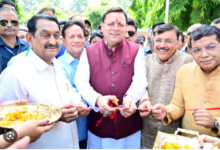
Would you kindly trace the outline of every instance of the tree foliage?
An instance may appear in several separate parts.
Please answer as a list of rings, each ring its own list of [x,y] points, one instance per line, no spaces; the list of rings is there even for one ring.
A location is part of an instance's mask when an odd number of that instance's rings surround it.
[[[74,13],[81,14],[85,11],[88,6],[88,0],[72,0],[71,4],[69,5],[71,6],[69,10],[69,12]]]
[[[87,8],[84,14],[85,17],[91,22],[92,28],[93,29],[97,29],[98,25],[101,23],[102,17],[105,11],[112,7],[116,7],[116,6],[124,8],[119,4],[115,3],[107,1],[108,0],[103,0],[100,5],[101,6],[95,6],[97,7],[92,6]]]
[[[185,31],[186,31],[189,26],[196,23],[209,24],[210,24],[213,19],[219,18],[220,14],[219,8],[220,6],[220,0],[170,0],[169,17],[169,23],[172,24],[176,25],[180,30]],[[154,22],[161,21],[165,21],[165,16],[166,0],[131,0],[132,3],[129,8],[132,12],[133,19],[135,19],[138,23],[140,28],[147,28],[152,26]]]

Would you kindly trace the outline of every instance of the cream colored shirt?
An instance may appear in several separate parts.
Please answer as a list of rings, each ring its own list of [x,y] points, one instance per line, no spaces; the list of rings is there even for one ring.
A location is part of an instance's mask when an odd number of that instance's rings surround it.
[[[184,111],[181,109],[194,109],[198,107],[204,108],[211,108],[220,107],[220,67],[213,71],[209,76],[204,72],[201,69],[195,62],[183,65],[177,73],[174,94],[171,103],[166,107],[167,113],[167,118],[164,119],[163,122],[165,124],[169,123],[183,116],[182,123],[182,128],[197,131],[201,134],[216,136],[220,137],[220,129],[217,133],[210,129],[195,124],[194,118],[192,115],[192,111]],[[210,114],[215,117],[220,124],[220,110],[209,110]]]
[[[27,57],[26,57],[5,69],[2,73],[0,77],[0,103],[5,101],[14,100],[28,100],[29,103],[34,103],[39,102],[42,104],[50,105],[52,104],[59,108],[66,104],[69,104],[71,100],[80,101],[81,99],[80,95],[76,93],[74,89],[71,85],[67,78],[63,75],[62,69],[56,59],[53,59],[53,66],[50,66],[46,63],[31,50]],[[57,124],[49,131],[42,134],[42,135],[36,142],[29,144],[28,148],[41,149],[79,149],[78,140],[78,136],[76,122],[68,123],[61,122]]]

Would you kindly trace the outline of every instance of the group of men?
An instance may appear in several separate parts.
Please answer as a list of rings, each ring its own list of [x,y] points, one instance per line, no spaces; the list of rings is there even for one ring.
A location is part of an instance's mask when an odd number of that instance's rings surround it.
[[[54,148],[123,149],[129,149],[152,148],[158,131],[173,133],[179,127],[190,130],[199,131],[204,141],[219,142],[220,133],[219,129],[220,113],[214,107],[220,107],[218,100],[220,91],[219,85],[220,79],[220,30],[216,26],[216,19],[212,26],[197,24],[191,26],[187,31],[187,47],[183,49],[184,37],[176,26],[162,22],[158,22],[153,25],[151,31],[149,46],[145,48],[135,43],[137,36],[137,23],[133,20],[128,18],[123,9],[116,7],[108,9],[103,15],[101,25],[101,33],[96,33],[90,37],[90,44],[87,43],[91,30],[91,24],[80,15],[75,15],[64,23],[59,22],[49,11],[49,15],[36,14],[27,23],[28,32],[26,36],[27,42],[19,39],[17,35],[19,27],[18,16],[13,2],[7,0],[0,4],[0,68],[1,72],[0,79],[0,107],[16,104],[34,103],[38,102],[49,105],[53,104],[62,111],[62,115],[58,123],[48,125],[48,120],[33,120],[26,122],[15,129],[18,134],[18,142],[30,143],[27,148]],[[5,148],[10,145],[0,135],[0,148]],[[181,46],[184,52],[179,51]],[[117,96],[117,103],[114,101]],[[206,110],[211,108],[214,110]]]

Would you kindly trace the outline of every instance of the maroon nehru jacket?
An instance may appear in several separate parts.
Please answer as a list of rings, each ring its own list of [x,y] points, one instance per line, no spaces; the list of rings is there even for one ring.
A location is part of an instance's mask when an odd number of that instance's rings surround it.
[[[120,42],[118,46],[116,47],[114,52],[106,46],[104,39],[95,44],[85,48],[86,49],[88,60],[90,67],[90,83],[94,90],[104,96],[109,95],[115,95],[119,100],[119,105],[122,105],[123,97],[126,93],[130,86],[132,82],[132,78],[134,74],[134,61],[139,49],[139,45],[128,41],[124,39]],[[124,138],[142,129],[142,121],[138,111],[131,116],[127,118],[123,117],[118,110],[116,114],[117,114],[117,119],[114,123],[114,119],[110,119],[110,117],[104,117],[101,123],[96,128],[96,123],[102,116],[101,112],[94,112],[93,109],[89,115],[88,126],[89,131],[99,137],[104,138],[108,138],[119,139]]]

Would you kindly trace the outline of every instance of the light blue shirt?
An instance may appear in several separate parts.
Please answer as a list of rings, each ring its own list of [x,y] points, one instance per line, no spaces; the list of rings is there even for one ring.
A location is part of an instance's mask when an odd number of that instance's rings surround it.
[[[71,56],[66,50],[62,56],[58,58],[58,60],[60,63],[63,70],[64,70],[64,74],[69,80],[72,85],[72,86],[76,88],[75,83],[74,85],[74,80],[75,76],[79,61],[80,60],[76,59],[72,56]],[[78,132],[79,141],[81,141],[87,139],[88,129],[87,125],[88,121],[88,117],[87,116],[85,117],[79,118],[76,120],[77,124]]]

